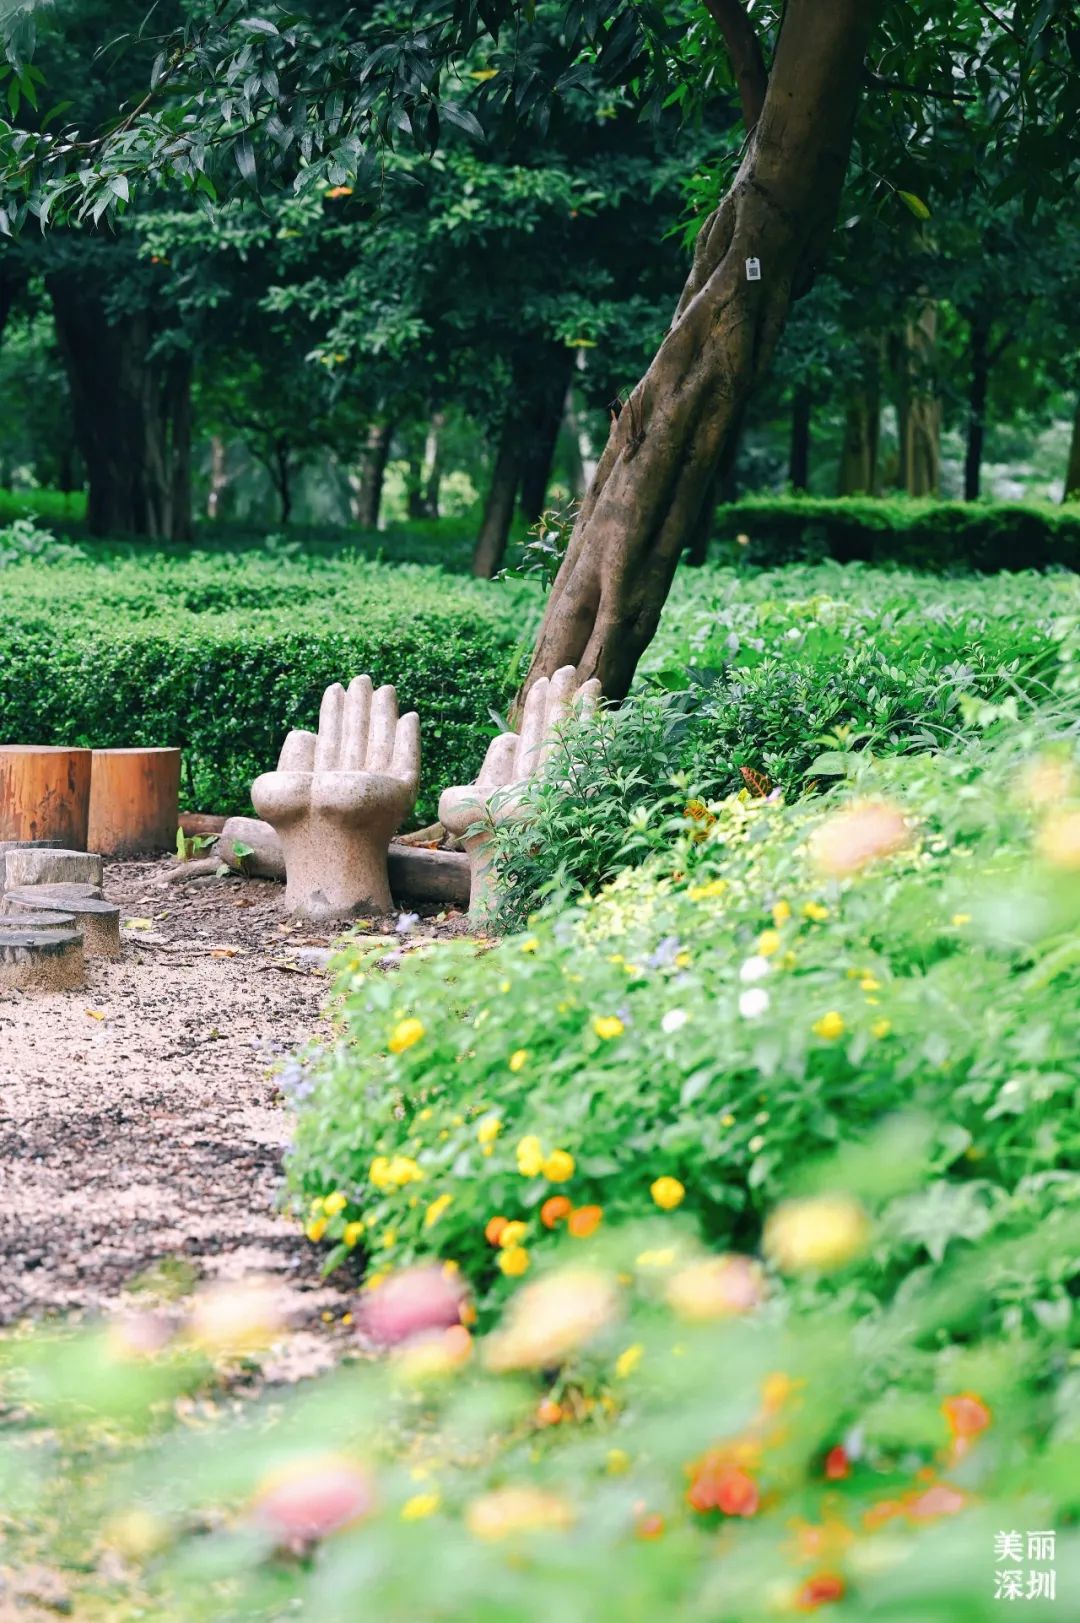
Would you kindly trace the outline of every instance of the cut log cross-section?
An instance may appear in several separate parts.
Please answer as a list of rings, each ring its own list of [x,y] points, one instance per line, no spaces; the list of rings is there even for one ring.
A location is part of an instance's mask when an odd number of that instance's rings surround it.
[[[175,845],[179,814],[180,750],[173,748],[94,749],[89,810],[89,844],[93,850],[112,856],[128,856],[172,849]]]
[[[0,841],[57,842],[68,850],[87,850],[92,757],[91,749],[12,745],[0,745]]]

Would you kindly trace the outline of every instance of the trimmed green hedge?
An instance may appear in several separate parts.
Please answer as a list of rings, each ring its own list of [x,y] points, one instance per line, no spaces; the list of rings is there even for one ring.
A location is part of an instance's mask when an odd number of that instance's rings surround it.
[[[910,568],[936,570],[973,569],[987,572],[1058,567],[1080,571],[1080,503],[1061,508],[1031,504],[949,503],[895,499],[851,499],[788,498],[751,498],[717,509],[713,551],[720,560],[769,567],[791,562],[834,559],[840,562],[896,563]]]
[[[515,650],[532,625],[533,594],[512,585],[497,591],[428,570],[363,563],[194,557],[189,560],[10,568],[3,573],[4,614],[0,629],[0,741],[95,745],[181,745],[185,758],[184,800],[202,811],[243,811],[253,777],[272,767],[289,726],[314,726],[325,686],[366,670],[376,682],[395,682],[403,709],[416,708],[422,717],[423,771],[417,820],[433,819],[441,787],[470,779],[493,731],[490,709],[503,707],[512,693]]]

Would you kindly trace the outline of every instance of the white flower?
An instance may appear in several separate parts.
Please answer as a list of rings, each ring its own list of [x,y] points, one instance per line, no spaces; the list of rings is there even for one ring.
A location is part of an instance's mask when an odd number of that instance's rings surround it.
[[[744,983],[752,983],[762,979],[770,973],[770,967],[768,961],[764,956],[757,955],[747,959],[742,965],[739,972],[740,981]]]
[[[661,1021],[661,1027],[665,1034],[673,1034],[682,1028],[687,1022],[689,1017],[685,1010],[676,1008],[666,1012]]]
[[[739,1011],[744,1018],[753,1019],[765,1013],[769,1006],[770,1002],[769,994],[762,988],[752,988],[739,995]]]

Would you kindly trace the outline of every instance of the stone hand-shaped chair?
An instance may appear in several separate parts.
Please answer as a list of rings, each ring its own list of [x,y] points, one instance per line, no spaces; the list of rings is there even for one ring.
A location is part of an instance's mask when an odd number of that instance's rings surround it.
[[[417,796],[420,761],[419,720],[414,711],[399,719],[395,689],[388,684],[374,692],[369,676],[355,677],[347,691],[338,683],[327,689],[322,699],[318,734],[293,729],[284,742],[276,771],[263,774],[252,784],[251,797],[258,814],[279,832],[286,860],[286,908],[316,920],[344,919],[361,911],[388,912],[392,906],[386,866],[390,839],[414,805]]]
[[[470,914],[481,915],[490,911],[495,898],[491,880],[492,842],[495,825],[527,814],[527,804],[523,806],[529,779],[538,774],[556,747],[560,728],[575,710],[586,716],[594,711],[600,695],[600,682],[594,678],[578,686],[575,666],[569,665],[533,684],[526,700],[519,733],[503,733],[492,740],[475,784],[445,789],[440,799],[439,818],[446,831],[462,842],[470,861]]]

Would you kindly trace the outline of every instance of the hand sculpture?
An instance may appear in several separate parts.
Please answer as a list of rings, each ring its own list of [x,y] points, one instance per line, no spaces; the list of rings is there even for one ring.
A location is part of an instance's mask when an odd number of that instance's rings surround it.
[[[321,703],[318,735],[302,730],[290,731],[282,748],[277,770],[260,776],[252,786],[251,797],[258,814],[277,830],[285,853],[287,909],[319,921],[346,918],[364,910],[385,914],[393,906],[386,872],[389,840],[416,801],[420,762],[419,719],[414,711],[399,719],[395,689],[388,684],[374,691],[367,675],[354,678],[346,692],[339,683],[327,688]]]
[[[476,917],[490,911],[495,898],[491,879],[492,841],[495,824],[526,815],[525,794],[529,780],[539,773],[557,745],[559,729],[576,707],[584,716],[594,712],[600,693],[600,682],[594,678],[578,686],[575,666],[566,665],[549,678],[541,678],[530,688],[522,716],[520,733],[503,733],[492,740],[475,784],[445,789],[440,799],[439,818],[445,829],[462,842],[470,862],[470,913]]]

